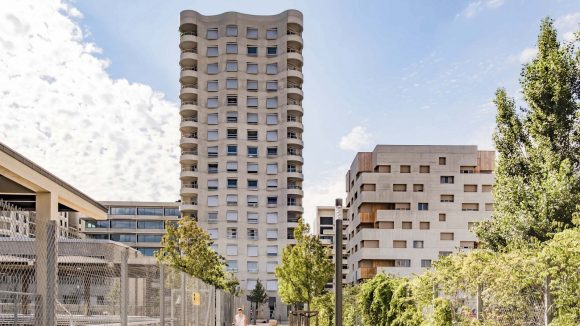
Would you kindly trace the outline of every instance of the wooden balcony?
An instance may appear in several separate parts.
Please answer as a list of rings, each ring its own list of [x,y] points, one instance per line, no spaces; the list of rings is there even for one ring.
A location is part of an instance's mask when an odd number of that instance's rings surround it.
[[[360,223],[375,223],[376,219],[376,215],[371,213],[364,212],[360,212],[359,215]]]
[[[377,271],[377,268],[375,267],[360,267],[360,279],[368,279],[372,278],[376,275]]]

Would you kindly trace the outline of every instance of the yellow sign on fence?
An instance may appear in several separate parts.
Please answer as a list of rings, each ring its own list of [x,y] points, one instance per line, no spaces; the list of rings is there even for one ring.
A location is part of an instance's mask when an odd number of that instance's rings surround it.
[[[193,292],[192,295],[192,301],[193,305],[200,305],[201,303],[201,294],[197,292]]]

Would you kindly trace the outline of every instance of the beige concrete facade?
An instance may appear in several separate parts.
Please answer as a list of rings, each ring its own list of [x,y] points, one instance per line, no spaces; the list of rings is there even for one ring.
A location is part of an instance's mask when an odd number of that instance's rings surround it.
[[[253,289],[258,278],[262,281],[271,297],[277,297],[277,283],[274,272],[283,248],[291,239],[296,222],[303,212],[302,201],[303,96],[302,15],[299,11],[289,10],[273,16],[257,16],[231,12],[213,16],[205,16],[189,9],[180,13],[180,56],[181,141],[181,213],[196,218],[214,239],[216,250],[226,258],[229,270],[235,273],[246,293]],[[274,317],[285,316],[285,309],[278,298]]]
[[[470,230],[476,223],[490,218],[493,205],[491,192],[494,181],[494,171],[495,151],[478,151],[477,146],[402,146],[380,145],[371,152],[358,153],[346,176],[347,201],[349,225],[347,251],[349,255],[348,266],[351,272],[347,277],[347,282],[357,282],[383,272],[399,275],[419,274],[441,256],[459,250],[468,250],[477,247],[477,239]]]
[[[336,208],[333,206],[317,206],[316,211],[316,219],[314,220],[313,231],[319,238],[324,245],[328,246],[331,251],[330,257],[334,263],[335,261],[335,238],[336,228],[335,215]],[[342,229],[343,239],[343,247],[342,245],[343,257],[342,263],[343,271],[343,285],[346,280],[349,272],[348,267],[348,255],[346,251],[348,236],[348,227],[349,223],[348,216],[348,208],[342,208],[343,225]],[[335,288],[334,281],[326,285],[327,289],[331,290]]]

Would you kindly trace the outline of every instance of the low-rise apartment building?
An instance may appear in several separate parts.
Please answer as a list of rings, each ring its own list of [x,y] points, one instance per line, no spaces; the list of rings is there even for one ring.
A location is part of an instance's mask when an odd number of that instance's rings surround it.
[[[361,152],[357,154],[346,176],[347,203],[349,220],[347,249],[349,273],[346,282],[356,282],[373,277],[376,273],[383,272],[399,275],[419,274],[441,256],[447,255],[454,251],[478,248],[477,240],[471,229],[479,222],[490,218],[493,207],[491,192],[494,182],[495,151],[479,151],[476,146],[453,146],[379,145],[371,152]]]

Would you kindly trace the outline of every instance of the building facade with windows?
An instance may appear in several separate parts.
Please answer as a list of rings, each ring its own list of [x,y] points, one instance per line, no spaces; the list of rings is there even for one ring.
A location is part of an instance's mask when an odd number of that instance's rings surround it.
[[[166,230],[169,225],[174,225],[178,222],[180,217],[179,208],[179,203],[175,202],[147,202],[125,201],[109,201],[100,203],[108,209],[108,215],[106,220],[97,220],[80,216],[79,227],[80,231],[85,234],[87,238],[109,240],[121,242],[134,248],[146,256],[152,256],[161,246],[161,239]]]
[[[215,250],[226,258],[229,270],[239,279],[243,291],[250,292],[260,278],[271,297],[268,307],[283,308],[276,291],[278,287],[274,272],[283,248],[291,240],[296,222],[303,212],[302,135],[303,64],[302,15],[299,11],[289,10],[273,16],[259,16],[230,12],[213,16],[205,16],[187,9],[180,16],[180,72],[181,126],[181,214],[198,220],[215,242]],[[281,310],[272,316],[287,315]]]
[[[479,151],[476,146],[405,146],[377,145],[373,152],[359,152],[346,175],[347,202],[349,223],[347,248],[349,272],[347,282],[356,282],[373,277],[377,273],[384,272],[399,275],[419,274],[441,256],[447,255],[454,251],[478,248],[477,240],[471,229],[479,222],[490,218],[493,208],[492,190],[494,182],[495,151]]]
[[[331,251],[329,258],[335,263],[335,235],[336,231],[335,214],[335,206],[317,206],[316,211],[316,219],[314,220],[313,231],[319,238],[324,245],[328,246]],[[348,227],[349,223],[348,216],[348,208],[343,208],[342,211],[343,220],[342,231],[343,242],[342,249],[343,253],[342,268],[342,272],[343,284],[345,284],[349,272],[348,267],[348,255],[346,251],[348,236]],[[334,281],[325,285],[328,290],[333,290],[335,287]]]

